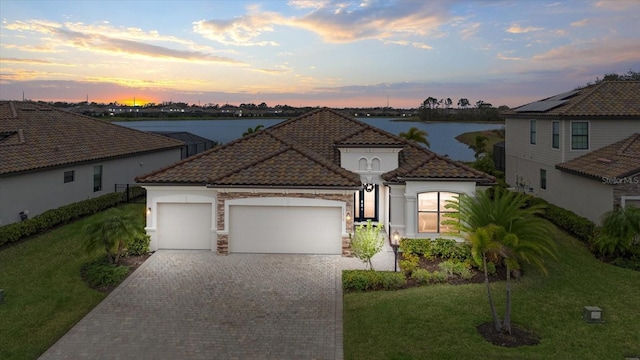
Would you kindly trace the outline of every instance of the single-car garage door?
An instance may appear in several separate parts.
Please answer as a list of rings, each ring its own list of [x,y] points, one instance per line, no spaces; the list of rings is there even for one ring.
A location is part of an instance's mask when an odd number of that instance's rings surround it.
[[[236,205],[228,207],[230,211],[229,220],[229,252],[244,253],[288,253],[311,254],[341,254],[342,250],[341,227],[342,223],[341,219],[342,209],[338,207],[310,206],[257,206]]]
[[[158,249],[211,249],[212,207],[212,203],[159,203],[157,207],[158,229]]]

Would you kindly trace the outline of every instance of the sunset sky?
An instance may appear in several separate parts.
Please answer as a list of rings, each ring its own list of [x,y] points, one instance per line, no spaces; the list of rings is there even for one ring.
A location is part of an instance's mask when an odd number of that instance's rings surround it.
[[[172,101],[193,104],[254,104],[305,106],[417,108],[427,97],[451,98],[455,106],[459,98],[513,107],[573,89],[608,73],[625,73],[630,70],[640,71],[640,0],[590,1],[420,1],[335,1],[331,0],[251,1],[50,1],[0,0],[0,100],[33,100],[78,102],[83,101],[131,103],[135,96],[137,104]]]

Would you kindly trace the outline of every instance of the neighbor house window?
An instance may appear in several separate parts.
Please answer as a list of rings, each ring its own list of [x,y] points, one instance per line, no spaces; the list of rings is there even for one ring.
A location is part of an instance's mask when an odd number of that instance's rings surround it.
[[[560,135],[560,123],[557,121],[553,121],[552,124],[552,148],[557,149],[559,149]]]
[[[72,170],[70,171],[65,171],[64,174],[64,183],[74,182],[74,171]]]
[[[454,230],[452,226],[443,224],[444,221],[450,219],[446,214],[456,212],[452,209],[446,208],[447,200],[456,201],[459,194],[451,192],[428,192],[418,194],[418,232],[423,233],[440,233],[449,232]]]
[[[101,191],[102,189],[102,165],[98,165],[100,166],[94,166],[93,177],[94,182],[93,183],[93,188],[94,192]]]
[[[545,169],[540,169],[540,188],[542,189],[546,189],[547,187],[547,174]]]
[[[531,120],[530,123],[530,144],[536,144],[536,120]]]
[[[370,184],[365,184],[362,190],[356,193],[355,198],[355,215],[354,220],[357,221],[368,221],[366,220],[378,221],[378,185]]]
[[[589,122],[571,122],[571,150],[584,150],[589,148]]]

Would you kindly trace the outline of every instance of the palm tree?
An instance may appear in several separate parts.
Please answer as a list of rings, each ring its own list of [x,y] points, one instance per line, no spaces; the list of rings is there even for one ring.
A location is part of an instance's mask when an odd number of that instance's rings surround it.
[[[601,254],[615,257],[627,255],[634,246],[638,246],[640,242],[640,209],[633,206],[627,207],[619,207],[604,214],[601,227],[598,236],[594,239],[594,244]]]
[[[473,233],[469,234],[468,239],[471,244],[472,250],[472,255],[477,264],[482,266],[484,274],[484,282],[486,287],[489,304],[496,332],[502,327],[494,304],[489,280],[487,265],[487,255],[491,253],[499,253],[502,247],[500,242],[496,238],[503,235],[505,231],[504,228],[491,224],[487,226],[479,228]]]
[[[408,140],[427,145],[425,146],[430,148],[430,144],[427,139],[428,135],[428,133],[424,130],[419,129],[415,127],[411,127],[407,132],[400,132],[399,136]]]
[[[249,128],[241,135],[244,137],[250,135],[259,131],[264,128],[264,126],[260,124],[261,125],[258,125],[254,128]]]
[[[128,215],[121,210],[113,208],[105,212],[105,216],[104,220],[97,222],[92,222],[85,227],[84,232],[86,237],[85,242],[85,250],[90,253],[102,248],[106,251],[108,261],[113,264],[117,264],[121,256],[126,250],[126,248],[133,238],[143,234],[143,230],[139,223],[132,215]]]
[[[488,139],[486,136],[482,135],[476,135],[474,144],[470,145],[469,146],[470,149],[474,150],[474,155],[476,159],[479,159],[480,155],[484,153],[486,153],[486,148]]]
[[[452,219],[444,221],[461,233],[470,241],[473,251],[480,254],[494,252],[502,256],[507,267],[507,282],[506,286],[507,296],[504,321],[501,327],[494,317],[496,331],[503,331],[511,333],[511,271],[519,270],[522,261],[532,264],[546,274],[544,263],[544,256],[555,256],[555,244],[553,240],[553,227],[545,220],[539,216],[544,210],[543,205],[533,205],[527,206],[527,198],[524,194],[508,191],[496,186],[493,198],[486,192],[478,192],[475,197],[461,195],[458,202],[451,201],[445,206],[456,211],[448,216]],[[486,261],[483,266],[486,272]]]

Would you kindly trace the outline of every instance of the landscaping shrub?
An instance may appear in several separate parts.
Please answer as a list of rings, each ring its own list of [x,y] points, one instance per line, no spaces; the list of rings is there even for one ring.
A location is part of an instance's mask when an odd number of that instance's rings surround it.
[[[411,273],[411,278],[415,280],[420,284],[425,284],[429,283],[432,279],[432,273],[429,271],[425,269],[417,269]]]
[[[490,276],[496,275],[496,266],[494,262],[489,261],[486,263],[487,269],[487,270],[488,275],[492,275]]]
[[[0,246],[18,241],[23,239],[49,230],[55,227],[78,219],[85,216],[94,214],[105,209],[116,206],[123,201],[123,194],[119,193],[112,193],[106,195],[63,206],[56,209],[49,210],[30,219],[20,222],[7,225],[0,227]]]
[[[465,243],[459,243],[452,239],[438,238],[433,241],[431,247],[431,251],[434,256],[438,256],[447,259],[453,259],[462,262],[472,259],[471,248],[469,244]]]
[[[127,255],[136,256],[144,255],[149,252],[150,238],[147,234],[143,234],[133,238],[132,242],[128,246],[127,251]]]
[[[434,271],[432,272],[431,273],[431,278],[432,282],[441,283],[445,283],[447,282],[449,277],[448,276],[445,272],[439,271]]]
[[[377,290],[381,289],[388,290],[396,290],[402,288],[406,283],[406,279],[403,273],[384,271],[362,270],[346,270],[342,272],[343,291],[356,291]]]
[[[455,276],[459,276],[467,280],[473,277],[473,274],[470,269],[465,263],[453,260],[448,260],[439,264],[439,268],[449,277]]]
[[[401,270],[408,276],[410,276],[414,270],[418,268],[419,264],[419,257],[416,255],[412,253],[403,253],[403,259],[399,261],[399,265]]]
[[[432,256],[431,245],[431,239],[423,239],[413,238],[415,239],[408,238],[404,238],[400,240],[400,245],[399,249],[404,253],[409,253],[428,258]]]
[[[89,286],[94,287],[107,286],[120,283],[128,274],[130,270],[128,266],[121,266],[108,263],[103,259],[87,264],[84,269],[84,277],[85,281]]]

